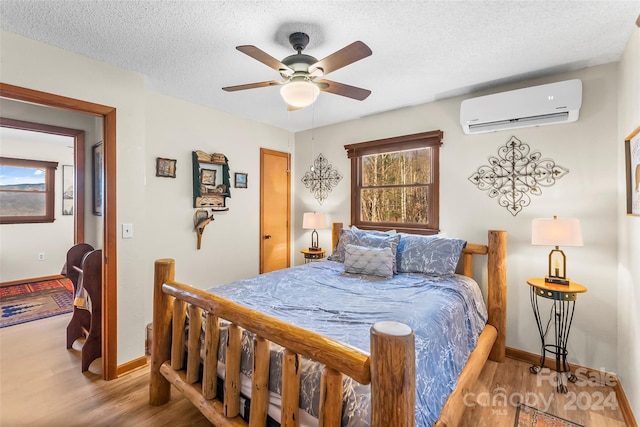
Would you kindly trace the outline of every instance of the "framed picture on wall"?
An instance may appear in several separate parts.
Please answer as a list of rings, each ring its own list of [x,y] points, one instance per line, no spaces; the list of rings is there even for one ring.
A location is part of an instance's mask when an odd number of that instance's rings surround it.
[[[62,215],[73,215],[74,201],[74,169],[72,165],[62,165],[62,191],[63,195],[62,204]]]
[[[626,171],[627,193],[627,215],[640,216],[640,125],[625,139],[625,155]]]
[[[201,169],[200,174],[200,180],[201,184],[214,186],[216,181],[216,175],[217,171],[214,169]]]
[[[156,177],[165,177],[176,178],[176,164],[177,160],[173,159],[161,158],[156,158]]]
[[[103,167],[104,163],[103,150],[103,146],[102,141],[92,146],[93,170],[92,178],[93,198],[93,214],[101,217],[103,210],[103,178],[104,174]]]
[[[238,188],[247,188],[247,173],[235,173],[235,187]]]

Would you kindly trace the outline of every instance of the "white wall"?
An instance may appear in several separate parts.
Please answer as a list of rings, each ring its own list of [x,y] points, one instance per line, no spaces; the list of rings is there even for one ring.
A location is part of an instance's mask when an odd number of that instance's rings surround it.
[[[636,417],[640,417],[640,375],[638,371],[640,356],[640,231],[640,217],[626,216],[626,189],[623,141],[640,123],[640,29],[636,28],[625,50],[620,63],[618,76],[619,112],[617,145],[618,161],[618,198],[617,202],[619,222],[618,227],[619,276],[617,281],[618,291],[618,370],[621,381]]]
[[[63,165],[73,165],[73,149],[66,145],[73,147],[73,138],[68,138],[68,145],[41,143],[43,142],[17,140],[3,136],[0,140],[0,156],[12,158],[57,162],[58,166],[55,172],[54,216],[56,221],[49,223],[21,224],[0,224],[0,282],[5,282],[56,275],[60,273],[65,262],[67,249],[73,245],[74,235],[74,215],[62,215],[62,175]],[[46,258],[42,261],[38,260],[38,253],[44,253]]]
[[[115,107],[117,112],[117,224],[130,223],[134,225],[134,239],[117,240],[118,266],[118,364],[124,363],[144,355],[145,325],[151,321],[153,260],[158,257],[176,257],[178,280],[205,288],[230,280],[258,273],[259,232],[259,147],[289,152],[290,136],[287,132],[199,106],[156,94],[146,89],[144,76],[3,31],[0,38],[2,82]],[[193,221],[190,152],[197,149],[226,153],[232,170],[249,173],[249,189],[233,189],[228,205],[231,211],[216,215],[216,220],[207,227],[204,233],[202,250],[197,251]],[[155,177],[155,157],[177,158],[177,179]]]
[[[444,144],[440,152],[440,223],[442,231],[478,243],[486,242],[487,229],[502,229],[508,231],[508,268],[507,345],[533,353],[539,352],[540,341],[530,303],[527,278],[545,276],[550,248],[530,245],[531,219],[542,217],[575,217],[581,220],[585,247],[563,248],[568,258],[567,272],[571,279],[586,286],[590,290],[578,299],[569,345],[569,361],[617,373],[617,291],[618,261],[617,256],[618,188],[617,64],[610,64],[501,87],[474,96],[569,79],[578,78],[583,81],[583,102],[579,122],[466,136],[459,125],[459,109],[462,96],[359,119],[296,134],[295,222],[296,248],[307,246],[310,235],[300,224],[303,212],[314,210],[328,213],[330,221],[342,221],[348,225],[350,218],[350,166],[343,146],[348,144],[439,129],[444,131]],[[513,136],[568,169],[569,173],[550,187],[543,187],[541,196],[532,196],[532,202],[515,217],[467,179]],[[345,176],[321,207],[300,181],[319,151]],[[321,230],[320,235],[321,245],[330,246],[330,230]],[[322,104],[317,104],[315,114],[322,114]]]
[[[151,321],[152,303],[152,274],[153,260],[160,258],[175,258],[177,280],[203,289],[259,274],[259,255],[260,147],[290,153],[289,133],[276,128],[253,122],[155,93],[146,92],[146,146],[144,166],[146,179],[144,194],[130,194],[133,198],[130,203],[137,203],[134,199],[143,197],[146,215],[135,227],[134,240],[119,240],[119,251],[139,240],[144,242],[144,261],[142,265],[149,277],[138,285],[123,277],[122,288],[141,286],[147,322]],[[201,251],[196,249],[197,240],[193,221],[192,150],[226,154],[229,163],[231,180],[231,197],[226,200],[227,212],[215,212],[213,221],[207,225],[203,234]],[[176,159],[176,179],[155,177],[155,157]],[[123,297],[119,302],[119,310],[123,312],[136,312],[140,302]],[[248,173],[248,189],[233,188],[234,172]]]

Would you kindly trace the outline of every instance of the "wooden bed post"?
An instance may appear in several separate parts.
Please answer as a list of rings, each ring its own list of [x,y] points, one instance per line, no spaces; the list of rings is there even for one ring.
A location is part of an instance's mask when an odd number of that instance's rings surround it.
[[[386,321],[374,324],[370,331],[371,369],[371,427],[410,427],[415,426],[416,376],[415,348],[415,340],[414,333],[409,326],[398,322]]]
[[[501,363],[505,362],[506,328],[506,306],[507,298],[506,275],[506,263],[507,235],[506,231],[490,230],[488,237],[488,258],[487,262],[489,267],[488,274],[488,323],[496,328],[498,334],[489,356],[490,360]]]
[[[162,290],[163,283],[175,280],[175,261],[172,259],[160,259],[155,262],[154,269],[153,325],[152,334],[151,367],[149,404],[158,406],[168,402],[170,398],[171,383],[160,373],[160,368],[164,362],[170,359],[171,345],[171,335],[172,301],[174,298],[165,294]]]
[[[332,225],[332,246],[329,252],[329,254],[331,254],[335,248],[339,239],[343,226],[343,222],[333,222]]]

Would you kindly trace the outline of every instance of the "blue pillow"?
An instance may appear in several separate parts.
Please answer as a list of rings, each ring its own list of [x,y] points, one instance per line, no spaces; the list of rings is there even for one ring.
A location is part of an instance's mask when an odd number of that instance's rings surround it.
[[[358,244],[358,240],[354,232],[350,229],[343,228],[340,233],[339,239],[332,253],[327,259],[339,262],[344,262],[345,256],[345,245],[350,244]]]
[[[463,248],[466,246],[466,241],[461,239],[453,238],[448,238],[436,235],[430,236],[415,235],[400,233],[401,237],[397,252],[397,271],[403,273],[419,273],[439,275],[449,275],[454,274]]]
[[[376,235],[390,236],[395,235],[397,234],[396,230],[381,231],[379,230],[362,230],[358,228],[354,225],[351,225],[351,230],[358,235],[367,234],[365,233]]]
[[[400,234],[388,235],[383,234],[379,235],[365,232],[361,230],[355,232],[351,229],[342,228],[339,240],[334,251],[328,259],[339,262],[345,262],[345,249],[346,245],[350,244],[367,247],[380,248],[389,247],[394,255],[393,264],[393,269],[394,273],[397,272],[396,259],[397,250],[400,240]]]
[[[390,247],[378,248],[365,247],[351,244],[347,244],[345,248],[345,256],[344,267],[346,273],[369,275],[387,278],[393,277],[393,262],[395,258]]]

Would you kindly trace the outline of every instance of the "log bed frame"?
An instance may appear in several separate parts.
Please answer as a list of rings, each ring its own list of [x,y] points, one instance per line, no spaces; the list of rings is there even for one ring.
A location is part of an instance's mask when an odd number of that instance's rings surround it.
[[[342,376],[346,375],[363,384],[371,384],[371,425],[378,427],[396,426],[400,427],[415,426],[415,352],[413,331],[407,326],[396,322],[379,322],[371,327],[370,354],[363,353],[330,338],[287,323],[220,297],[175,281],[175,262],[171,259],[158,259],[155,264],[150,392],[150,405],[161,405],[169,401],[172,384],[194,404],[206,418],[219,427],[242,426],[265,427],[269,400],[268,382],[270,341],[285,347],[282,375],[282,398],[281,427],[298,426],[300,374],[299,358],[303,356],[325,364],[321,379],[319,426],[340,426],[342,410]],[[487,245],[469,243],[462,253],[462,274],[472,277],[474,255],[487,255],[487,294],[488,321],[460,376],[456,387],[447,399],[435,427],[457,426],[465,409],[464,396],[471,391],[487,359],[502,363],[505,358],[506,306],[506,232],[489,230]],[[249,424],[240,417],[240,381],[241,327],[256,334]],[[230,321],[226,351],[224,400],[217,399],[217,350],[220,336],[219,319]],[[184,326],[187,310],[191,321],[190,330],[200,330],[203,311],[207,313],[205,321],[204,360],[200,378],[200,334],[185,334]],[[332,227],[333,248],[337,241],[343,223],[334,223]],[[403,365],[398,367],[397,360],[405,360]],[[184,349],[185,341],[187,345],[186,362]]]

